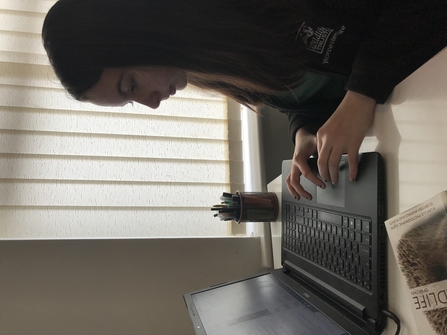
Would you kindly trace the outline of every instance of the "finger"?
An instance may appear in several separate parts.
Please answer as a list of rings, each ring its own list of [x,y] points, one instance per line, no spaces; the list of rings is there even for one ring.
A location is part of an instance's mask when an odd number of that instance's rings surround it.
[[[357,179],[358,169],[358,158],[359,156],[358,151],[355,151],[351,153],[348,153],[348,157],[349,173],[349,179],[351,182],[356,180]]]
[[[291,194],[298,200],[302,197],[307,198],[305,199],[310,200],[312,199],[312,195],[304,189],[304,188],[301,184],[301,179],[302,173],[298,165],[294,164],[292,164],[291,172],[288,177],[287,183],[288,185],[292,190]]]
[[[324,189],[326,186],[323,180],[320,179],[314,172],[307,163],[303,166],[299,168],[301,168],[301,172],[303,176],[304,177],[317,186]]]
[[[295,199],[299,200],[300,196],[293,186],[291,184],[291,180],[292,178],[290,172],[286,179],[286,185],[289,192]]]
[[[339,180],[339,173],[340,163],[342,155],[342,152],[338,153],[334,150],[333,150],[330,157],[328,161],[328,168],[330,176],[330,179],[333,185],[337,184]]]
[[[298,195],[298,198],[303,197],[309,200],[312,200],[312,195],[304,189],[302,185],[301,186],[302,177],[306,178],[320,188],[324,189],[327,187],[322,180],[318,178],[306,162],[306,164],[299,165],[297,164],[293,166],[289,181],[290,187],[292,187]]]
[[[302,186],[300,182],[300,179],[301,173],[295,173],[291,172],[288,176],[286,180],[286,185],[290,193],[295,199],[300,200],[302,196],[303,197],[309,200],[313,199],[312,198],[311,194],[306,191]]]
[[[293,183],[292,181],[291,186],[295,191],[297,195],[295,197],[296,200],[301,200],[299,199],[304,198],[308,200],[312,200],[312,195],[304,189],[300,183]]]
[[[321,148],[318,152],[318,159],[317,161],[318,171],[325,182],[326,181],[331,181],[331,178],[330,173],[328,168],[328,164],[329,156],[331,152],[330,148],[324,147],[325,146],[320,146]]]

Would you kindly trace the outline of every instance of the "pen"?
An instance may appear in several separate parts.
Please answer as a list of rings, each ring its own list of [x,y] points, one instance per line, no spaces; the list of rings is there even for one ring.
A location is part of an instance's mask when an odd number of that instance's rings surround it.
[[[214,214],[214,217],[219,217],[221,221],[238,220],[240,215],[240,195],[224,192],[220,198],[221,202],[222,203],[214,205],[211,209],[213,211],[218,211],[218,213]]]

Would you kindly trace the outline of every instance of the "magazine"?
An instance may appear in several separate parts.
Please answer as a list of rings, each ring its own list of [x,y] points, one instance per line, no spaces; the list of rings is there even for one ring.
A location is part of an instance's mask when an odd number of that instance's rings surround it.
[[[446,210],[447,204],[447,191],[443,191],[430,199],[412,208],[389,219],[385,223],[392,248],[401,272],[408,285],[408,301],[411,305],[419,333],[424,335],[437,334],[447,334],[447,214]]]

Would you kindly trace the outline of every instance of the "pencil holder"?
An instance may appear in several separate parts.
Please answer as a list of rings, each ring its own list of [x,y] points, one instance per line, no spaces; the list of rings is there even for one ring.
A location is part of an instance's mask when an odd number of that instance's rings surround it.
[[[241,192],[237,191],[236,194],[240,199],[240,215],[238,219],[237,218],[237,223],[244,222],[273,222],[277,219],[279,210],[279,206],[278,199],[276,194],[272,192]]]

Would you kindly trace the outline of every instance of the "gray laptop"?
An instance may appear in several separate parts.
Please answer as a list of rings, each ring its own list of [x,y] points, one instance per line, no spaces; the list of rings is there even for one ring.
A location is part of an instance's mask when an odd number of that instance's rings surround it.
[[[289,193],[284,182],[290,170],[290,161],[284,161],[282,168],[283,183],[282,196],[282,243],[281,252],[282,268],[270,272],[186,294],[184,298],[196,334],[218,335],[281,334],[357,335],[380,334],[386,325],[386,318],[383,312],[387,307],[386,244],[385,217],[385,178],[383,161],[379,153],[365,153],[360,156],[358,180],[349,183],[347,157],[342,157],[339,182],[336,186],[328,184],[326,189],[322,190],[306,180],[302,180],[302,185],[314,198],[310,201],[304,199],[297,201]],[[317,174],[316,159],[310,158],[309,164]]]

